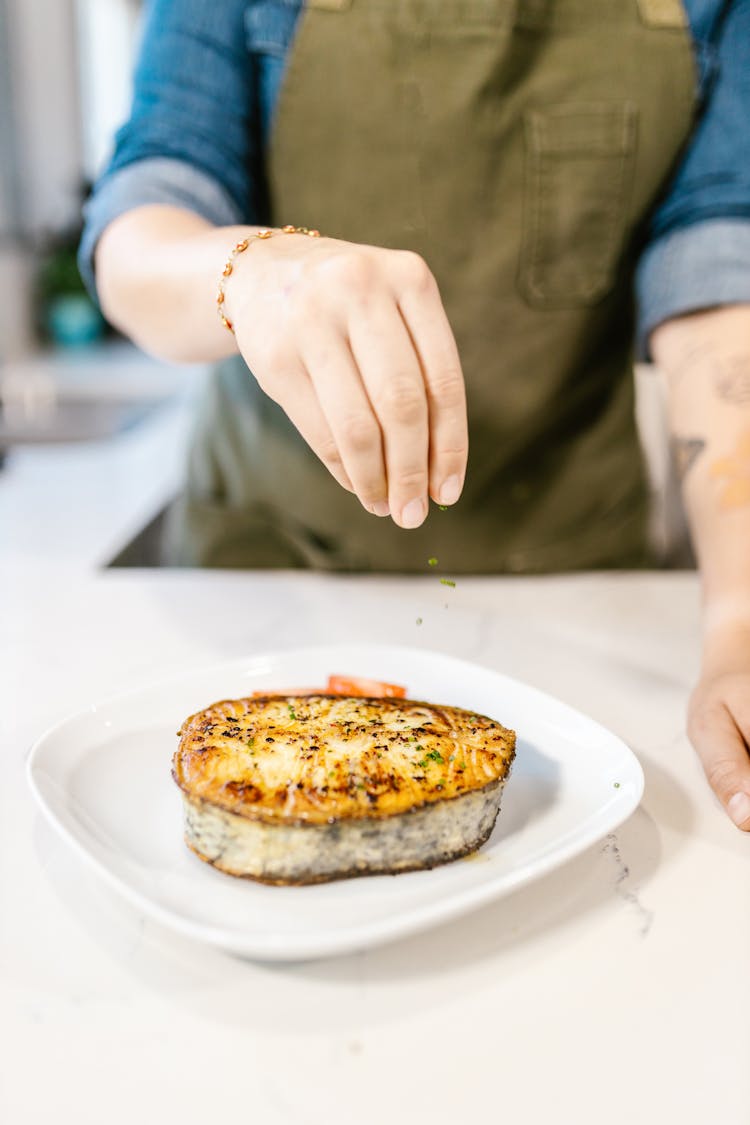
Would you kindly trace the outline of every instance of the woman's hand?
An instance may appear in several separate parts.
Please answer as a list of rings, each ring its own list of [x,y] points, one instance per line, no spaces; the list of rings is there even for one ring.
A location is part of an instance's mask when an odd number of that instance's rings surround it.
[[[443,505],[454,504],[462,491],[468,448],[464,383],[456,345],[433,276],[424,261],[413,252],[388,250],[329,239],[286,234],[255,242],[238,258],[226,291],[225,310],[234,327],[240,352],[264,391],[282,407],[308,444],[343,487],[355,493],[365,508],[378,516],[390,515],[402,528],[417,528],[428,514],[428,497]]]
[[[731,818],[739,828],[750,831],[750,660],[750,625],[731,624],[706,631],[703,671],[689,703],[688,734],[701,760],[709,783]]]

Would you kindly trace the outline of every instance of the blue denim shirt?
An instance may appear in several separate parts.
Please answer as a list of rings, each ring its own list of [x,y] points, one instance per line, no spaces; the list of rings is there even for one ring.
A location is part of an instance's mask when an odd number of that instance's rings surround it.
[[[144,24],[131,116],[117,134],[113,155],[86,207],[86,222],[79,258],[82,274],[94,293],[93,253],[101,232],[117,215],[142,204],[169,203],[192,209],[216,225],[265,221],[262,156],[284,71],[285,59],[305,0],[149,0]],[[644,351],[649,331],[672,316],[716,305],[750,302],[750,0],[685,0],[700,78],[701,111],[690,143],[667,191],[651,218],[637,276],[640,351]]]

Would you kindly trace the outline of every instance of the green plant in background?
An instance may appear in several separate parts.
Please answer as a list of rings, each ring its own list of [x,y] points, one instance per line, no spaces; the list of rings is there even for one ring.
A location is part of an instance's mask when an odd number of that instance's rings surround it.
[[[86,292],[77,266],[76,257],[77,241],[70,237],[57,236],[42,252],[37,277],[37,291],[40,301],[46,306],[51,301],[60,296],[80,295]]]
[[[98,309],[87,293],[79,272],[76,257],[82,228],[77,227],[51,235],[39,249],[36,282],[37,327],[41,338],[62,347],[90,345],[100,339],[107,326]]]

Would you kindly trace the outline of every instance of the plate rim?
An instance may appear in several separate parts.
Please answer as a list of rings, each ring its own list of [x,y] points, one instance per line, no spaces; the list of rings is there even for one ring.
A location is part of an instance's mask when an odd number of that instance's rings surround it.
[[[638,809],[645,787],[644,771],[634,751],[623,739],[593,717],[538,687],[482,664],[432,648],[407,645],[354,641],[321,645],[289,646],[191,667],[110,694],[53,722],[34,740],[27,754],[26,778],[42,815],[94,872],[142,913],[185,937],[255,959],[269,961],[301,961],[345,954],[409,937],[501,899],[557,869],[586,850],[624,823]],[[223,673],[261,660],[272,663],[292,656],[302,658],[353,649],[384,654],[396,650],[405,657],[433,658],[483,672],[526,695],[552,704],[556,709],[586,723],[619,747],[630,768],[629,784],[611,808],[605,830],[595,823],[534,862],[533,871],[505,872],[501,888],[489,880],[456,890],[447,900],[432,899],[413,910],[342,928],[317,928],[312,935],[304,932],[280,936],[272,930],[260,941],[257,934],[244,941],[242,930],[190,919],[130,884],[72,832],[45,797],[40,784],[40,775],[56,780],[38,761],[49,741],[72,725],[131,698],[183,683],[188,679]],[[394,876],[366,876],[387,879]]]

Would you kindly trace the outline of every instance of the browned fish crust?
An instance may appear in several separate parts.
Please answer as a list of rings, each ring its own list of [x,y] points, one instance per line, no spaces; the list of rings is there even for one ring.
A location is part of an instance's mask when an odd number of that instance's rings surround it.
[[[390,816],[433,801],[449,799],[507,776],[515,753],[515,734],[492,719],[474,712],[412,700],[317,695],[313,696],[272,696],[221,701],[187,718],[180,731],[180,742],[173,761],[173,778],[186,795],[202,799],[235,814],[269,822],[330,823],[331,818]]]

